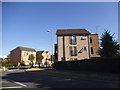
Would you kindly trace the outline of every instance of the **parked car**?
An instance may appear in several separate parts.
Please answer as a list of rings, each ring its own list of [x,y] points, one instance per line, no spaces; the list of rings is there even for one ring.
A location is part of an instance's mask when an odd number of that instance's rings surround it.
[[[39,64],[34,64],[30,67],[39,67]]]

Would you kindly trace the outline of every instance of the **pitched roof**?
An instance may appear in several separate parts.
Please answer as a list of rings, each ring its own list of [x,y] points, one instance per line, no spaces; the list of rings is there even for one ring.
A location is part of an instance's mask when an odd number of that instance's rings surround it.
[[[87,35],[92,34],[90,32],[85,29],[58,29],[56,33],[56,35]]]
[[[23,47],[20,46],[20,47],[15,48],[17,49],[28,51],[31,51],[36,52],[36,50],[32,48]],[[15,50],[15,49],[14,48],[14,50]],[[12,51],[13,51],[13,50],[12,49]]]
[[[41,53],[40,54],[44,52],[47,53],[49,53],[49,51],[46,51],[42,50],[44,51],[37,51],[37,53]]]
[[[45,51],[37,51],[37,53],[43,53]]]

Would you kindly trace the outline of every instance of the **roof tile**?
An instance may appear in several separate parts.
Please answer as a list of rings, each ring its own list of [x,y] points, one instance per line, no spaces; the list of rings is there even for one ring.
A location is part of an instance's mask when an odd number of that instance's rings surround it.
[[[32,48],[22,47],[17,47],[18,49],[27,51],[31,51],[36,52],[36,50]]]
[[[85,29],[58,29],[56,33],[56,35],[74,35],[72,34],[77,35],[82,35],[80,34],[84,35],[87,35],[92,34],[90,32]]]

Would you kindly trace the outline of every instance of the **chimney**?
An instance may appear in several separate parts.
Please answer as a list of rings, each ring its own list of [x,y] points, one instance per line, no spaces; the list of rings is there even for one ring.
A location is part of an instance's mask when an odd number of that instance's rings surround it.
[[[98,32],[95,33],[98,34]]]

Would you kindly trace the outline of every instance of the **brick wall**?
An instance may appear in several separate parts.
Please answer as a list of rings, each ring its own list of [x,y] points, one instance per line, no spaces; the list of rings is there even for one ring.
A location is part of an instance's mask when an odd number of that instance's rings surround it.
[[[92,37],[92,43],[90,43],[90,47],[93,47],[93,54],[91,54],[91,58],[92,57],[100,56],[98,52],[100,48],[99,43],[99,41],[98,34],[91,34],[90,37]],[[90,49],[90,51],[91,51],[91,50]]]
[[[17,63],[21,61],[21,51],[17,48],[12,51],[11,52],[11,60],[12,60],[14,64],[19,64]]]

